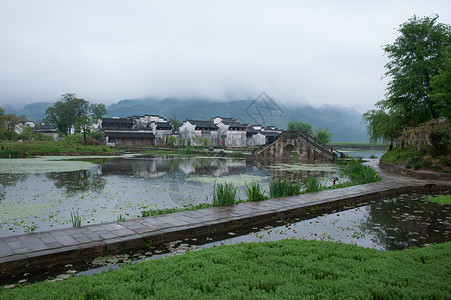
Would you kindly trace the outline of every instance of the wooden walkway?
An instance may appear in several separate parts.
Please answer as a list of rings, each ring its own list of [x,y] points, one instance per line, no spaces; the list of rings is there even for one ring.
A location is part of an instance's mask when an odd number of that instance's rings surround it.
[[[338,207],[348,203],[354,203],[379,198],[384,196],[416,190],[435,189],[451,190],[451,181],[438,181],[414,179],[390,173],[385,173],[378,169],[377,160],[373,160],[369,163],[380,172],[382,180],[376,183],[306,194],[297,196],[274,199],[258,202],[243,203],[226,207],[218,207],[123,221],[42,232],[33,233],[7,237],[0,239],[0,276],[7,277],[16,274],[50,268],[54,266],[83,261],[95,257],[112,254],[164,243],[183,238],[209,235],[213,232],[225,232],[238,228],[266,222],[276,219],[293,217],[301,215],[312,207]]]

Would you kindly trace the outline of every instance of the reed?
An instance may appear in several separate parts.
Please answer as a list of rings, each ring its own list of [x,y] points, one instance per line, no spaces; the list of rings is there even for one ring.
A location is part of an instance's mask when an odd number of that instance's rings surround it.
[[[223,184],[216,184],[215,182],[213,189],[213,206],[225,206],[234,204],[237,202],[236,198],[236,194],[237,188],[232,184],[227,183]]]
[[[258,181],[252,181],[250,184],[246,183],[245,188],[245,193],[247,197],[247,201],[259,201],[267,199],[268,198],[264,195],[265,193],[260,186]]]

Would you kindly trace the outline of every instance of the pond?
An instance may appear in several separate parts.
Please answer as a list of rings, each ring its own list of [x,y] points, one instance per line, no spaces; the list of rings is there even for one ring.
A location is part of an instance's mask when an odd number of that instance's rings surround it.
[[[312,212],[304,216],[290,220],[278,220],[274,222],[249,228],[244,228],[225,233],[201,237],[187,237],[182,240],[177,240],[157,248],[151,247],[137,251],[96,258],[89,263],[84,263],[77,265],[69,264],[58,269],[19,276],[6,280],[5,283],[16,283],[20,281],[32,282],[46,280],[49,276],[61,281],[74,274],[78,276],[95,274],[114,268],[119,268],[125,264],[157,259],[167,256],[183,254],[187,252],[205,248],[241,243],[271,241],[286,239],[312,239],[345,243],[384,251],[404,249],[410,247],[420,247],[435,243],[443,243],[451,240],[451,205],[443,205],[427,201],[425,199],[436,194],[426,195],[413,193],[384,198],[366,203],[362,203],[350,206],[345,206],[332,212],[324,214]]]
[[[244,189],[245,184],[257,179],[267,191],[269,179],[274,178],[283,178],[298,179],[306,176],[341,177],[339,166],[332,164],[279,164],[264,166],[256,162],[223,158],[202,157],[161,156],[155,157],[129,156],[111,158],[87,157],[68,160],[68,157],[48,157],[25,159],[0,159],[0,237],[20,234],[30,232],[72,227],[71,213],[77,213],[82,219],[82,225],[95,224],[140,217],[143,209],[157,209],[188,206],[204,202],[211,202],[213,183],[232,183],[238,187],[237,196],[245,200]]]

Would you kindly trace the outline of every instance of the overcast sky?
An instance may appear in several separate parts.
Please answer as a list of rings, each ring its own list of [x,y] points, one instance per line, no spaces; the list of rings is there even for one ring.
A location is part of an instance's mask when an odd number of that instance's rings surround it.
[[[74,0],[0,0],[0,106],[59,100],[62,93],[72,93],[91,102],[110,104],[122,99],[151,97],[206,98],[225,100],[253,99],[263,91],[277,101],[310,104],[316,106],[324,104],[340,104],[364,112],[383,98],[388,80],[382,78],[387,60],[381,47],[394,41],[397,35],[397,28],[415,14],[420,17],[439,14],[439,22],[451,24],[451,0],[331,1],[323,0],[303,1],[222,1]]]

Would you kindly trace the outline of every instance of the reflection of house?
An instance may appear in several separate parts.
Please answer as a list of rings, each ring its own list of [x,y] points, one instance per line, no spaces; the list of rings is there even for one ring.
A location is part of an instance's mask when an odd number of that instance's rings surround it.
[[[246,147],[246,130],[248,126],[247,124],[242,124],[238,122],[233,118],[225,118],[217,117],[214,119],[214,123],[219,127],[219,141],[220,145],[230,147]]]
[[[217,146],[219,144],[218,135],[218,127],[213,122],[209,121],[189,120],[185,120],[179,129],[180,137],[184,139],[185,145],[198,145],[201,143],[198,141],[196,141],[196,137],[201,137],[210,140],[213,146]]]
[[[56,125],[48,125],[42,124],[39,126],[35,127],[35,132],[37,132],[50,136],[52,136],[54,140],[56,140],[58,136],[58,130]]]

